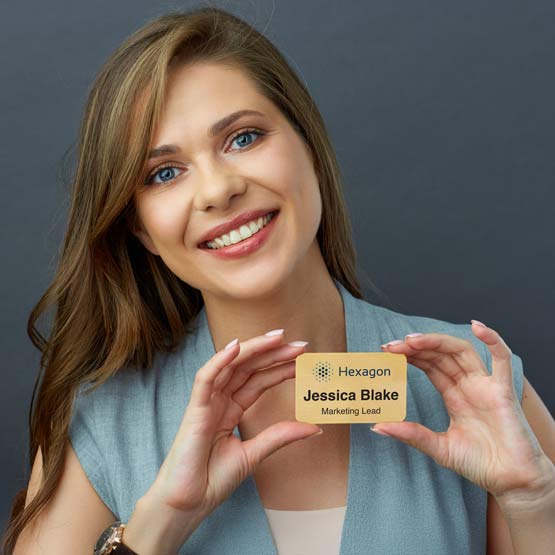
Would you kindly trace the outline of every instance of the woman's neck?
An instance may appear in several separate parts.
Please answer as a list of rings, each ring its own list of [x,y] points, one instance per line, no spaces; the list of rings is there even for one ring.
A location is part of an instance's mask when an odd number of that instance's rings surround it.
[[[211,297],[205,297],[207,320],[216,351],[220,350],[230,341],[236,337],[243,341],[275,329],[284,328],[284,341],[308,341],[306,352],[346,352],[346,336],[344,310],[341,295],[324,265],[324,270],[305,273],[303,279],[291,280],[270,298],[258,298],[252,302],[216,299]]]

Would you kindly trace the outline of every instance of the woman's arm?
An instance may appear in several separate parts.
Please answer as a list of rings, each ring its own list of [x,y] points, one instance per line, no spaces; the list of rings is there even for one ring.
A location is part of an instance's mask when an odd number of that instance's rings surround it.
[[[499,334],[491,328],[473,319],[471,332],[484,343],[491,356],[491,372],[486,366],[473,341],[461,337],[438,333],[412,333],[403,340],[392,341],[382,347],[385,351],[405,354],[409,363],[422,369],[442,396],[451,420],[446,432],[435,432],[417,422],[386,422],[376,424],[371,430],[390,436],[419,449],[440,464],[460,474],[492,494],[507,523],[515,553],[521,555],[533,552],[537,555],[551,553],[555,540],[555,465],[550,458],[553,419],[539,399],[533,399],[529,382],[526,386],[526,401],[517,399],[514,385],[512,352]],[[540,441],[547,436],[548,447],[545,452]],[[537,437],[532,426],[539,430]]]
[[[69,441],[66,448],[64,467],[60,481],[54,494],[41,513],[26,526],[19,536],[14,551],[14,555],[43,555],[47,553],[71,553],[77,555],[91,555],[94,546],[102,531],[117,519],[100,498],[89,481]],[[27,493],[26,506],[32,501],[42,480],[42,455],[39,448],[34,462]]]
[[[534,519],[532,523],[525,527],[522,520],[516,519],[511,522],[511,527],[494,497],[488,493],[487,531],[488,536],[487,555],[518,555],[519,551],[515,551],[515,546],[525,545],[536,553],[548,552],[547,547],[542,547],[542,542],[551,548],[555,543],[555,538],[541,540],[541,533],[534,529],[542,521]],[[523,394],[521,406],[526,417],[543,450],[550,460],[555,463],[555,421],[534,389],[524,376]],[[544,502],[545,512],[541,517],[549,519],[551,501],[547,498]],[[551,509],[551,527],[546,525],[545,530],[555,530],[555,517],[553,513],[555,509]]]

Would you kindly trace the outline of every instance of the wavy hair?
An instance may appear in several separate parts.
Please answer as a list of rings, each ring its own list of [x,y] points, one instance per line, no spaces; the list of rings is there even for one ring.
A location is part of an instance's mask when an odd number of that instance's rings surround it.
[[[154,130],[160,119],[171,64],[207,61],[243,67],[259,91],[275,104],[310,148],[322,198],[322,220],[316,236],[329,273],[357,298],[364,298],[357,278],[351,227],[343,195],[339,167],[323,120],[306,87],[274,45],[251,25],[236,16],[213,6],[170,12],[148,22],[123,41],[102,66],[89,90],[77,139],[77,163],[71,179],[71,193],[66,230],[53,280],[30,313],[26,330],[32,342],[41,353],[40,366],[29,409],[29,461],[34,461],[40,447],[43,464],[41,485],[25,507],[28,487],[16,493],[2,543],[5,554],[11,555],[21,531],[44,508],[54,492],[63,470],[65,449],[75,395],[82,384],[91,383],[93,391],[128,363],[149,369],[156,351],[173,351],[189,331],[189,325],[203,305],[201,293],[176,277],[158,256],[152,255],[130,231],[137,217],[133,199],[137,184],[143,178]],[[46,338],[38,331],[37,320],[53,306],[53,321]]]

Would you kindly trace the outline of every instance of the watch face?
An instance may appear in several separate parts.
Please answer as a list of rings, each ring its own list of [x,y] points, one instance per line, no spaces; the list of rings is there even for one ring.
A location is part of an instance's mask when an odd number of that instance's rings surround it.
[[[115,536],[117,528],[121,522],[117,521],[105,529],[97,541],[94,548],[94,555],[102,555],[105,551],[108,546],[110,546]]]

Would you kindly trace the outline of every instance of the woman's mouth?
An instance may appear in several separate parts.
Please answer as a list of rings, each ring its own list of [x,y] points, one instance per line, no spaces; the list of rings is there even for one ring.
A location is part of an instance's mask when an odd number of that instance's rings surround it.
[[[204,252],[217,256],[224,259],[232,259],[248,255],[260,248],[275,226],[279,210],[276,210],[266,215],[241,226],[240,227],[210,241],[202,243],[199,247]]]

